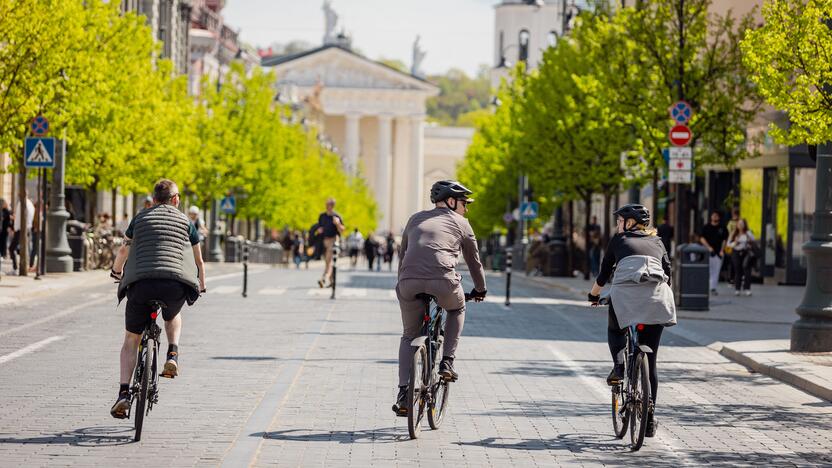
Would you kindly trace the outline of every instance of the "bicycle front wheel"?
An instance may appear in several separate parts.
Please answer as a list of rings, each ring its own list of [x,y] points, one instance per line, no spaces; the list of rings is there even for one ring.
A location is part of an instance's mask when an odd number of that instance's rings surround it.
[[[611,392],[612,396],[611,400],[611,408],[615,438],[621,439],[624,437],[627,431],[629,416],[628,408],[626,402],[625,386],[621,384],[616,384],[611,387]]]
[[[646,431],[646,426],[651,398],[651,393],[649,377],[649,367],[646,354],[640,353],[637,358],[635,367],[633,371],[632,392],[630,396],[631,401],[630,424],[631,446],[633,451],[639,450],[643,444]]]
[[[155,351],[155,346],[152,340],[148,340],[144,353],[140,352],[139,359],[143,359],[141,375],[139,377],[139,393],[136,399],[136,404],[135,435],[134,440],[137,442],[141,440],[143,421],[145,416],[151,377],[153,357],[152,355]]]
[[[413,355],[413,361],[410,374],[409,384],[407,397],[408,413],[408,429],[411,439],[417,439],[420,432],[422,419],[424,415],[427,388],[425,376],[428,366],[426,349],[423,344],[417,348]]]
[[[428,409],[428,421],[431,429],[435,430],[439,428],[446,412],[450,389],[450,383],[440,378],[438,383],[434,387],[433,399],[432,403]]]

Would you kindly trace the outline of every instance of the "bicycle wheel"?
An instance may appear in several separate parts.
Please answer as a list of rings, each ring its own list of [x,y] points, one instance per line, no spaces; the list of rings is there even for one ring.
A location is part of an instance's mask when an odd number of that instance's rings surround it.
[[[625,386],[622,384],[617,384],[611,387],[612,401],[611,409],[614,431],[616,438],[621,439],[626,435],[629,419],[628,405],[626,403],[626,399]]]
[[[143,356],[139,355],[141,360],[143,357],[143,366],[140,378],[140,386],[138,398],[136,400],[135,438],[133,439],[137,442],[141,440],[141,436],[145,414],[149,390],[152,361],[152,357],[155,347],[152,340],[148,340],[146,348]]]
[[[427,368],[427,354],[424,345],[420,345],[413,354],[413,361],[411,369],[407,398],[408,412],[408,429],[411,439],[417,439],[421,428],[421,422],[424,415],[425,399],[427,388],[425,381],[425,371]]]
[[[435,430],[439,428],[446,412],[450,389],[450,383],[441,379],[434,387],[433,401],[428,410],[428,421],[431,429]]]
[[[636,364],[633,370],[632,392],[630,396],[631,401],[630,424],[631,446],[633,451],[639,450],[643,445],[646,429],[646,425],[651,397],[648,362],[646,354],[640,353],[636,359]]]

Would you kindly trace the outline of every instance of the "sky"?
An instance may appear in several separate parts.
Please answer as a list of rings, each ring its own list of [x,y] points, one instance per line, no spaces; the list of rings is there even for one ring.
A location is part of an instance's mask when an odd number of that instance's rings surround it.
[[[494,6],[499,0],[332,0],[332,6],[339,16],[338,24],[351,34],[354,47],[371,59],[397,59],[411,66],[412,45],[417,35],[421,36],[420,46],[428,52],[421,67],[428,74],[441,74],[452,68],[460,68],[470,75],[474,75],[481,64],[490,64],[493,48]],[[274,42],[285,43],[294,40],[305,40],[316,46],[321,45],[324,33],[323,0],[227,0],[223,14],[227,25],[240,32],[243,41],[256,46],[266,46]]]

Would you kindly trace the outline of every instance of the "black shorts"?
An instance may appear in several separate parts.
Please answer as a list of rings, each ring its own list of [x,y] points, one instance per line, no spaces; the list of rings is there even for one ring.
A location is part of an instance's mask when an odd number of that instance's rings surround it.
[[[169,279],[147,279],[137,281],[129,286],[126,293],[127,299],[125,318],[125,327],[127,331],[136,334],[142,334],[153,310],[149,303],[154,300],[163,302],[168,306],[163,311],[163,319],[168,322],[178,315],[187,299],[187,286],[178,281]]]

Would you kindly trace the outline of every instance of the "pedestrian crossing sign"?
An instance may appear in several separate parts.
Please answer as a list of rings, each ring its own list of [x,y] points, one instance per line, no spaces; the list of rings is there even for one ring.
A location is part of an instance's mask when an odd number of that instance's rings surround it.
[[[532,220],[538,218],[539,206],[537,202],[531,201],[533,202],[525,202],[521,204],[521,210],[520,208],[521,215],[524,220]]]
[[[234,197],[229,195],[229,196],[224,197],[220,203],[220,208],[224,213],[229,214],[236,214],[236,201]]]
[[[54,168],[55,164],[55,138],[29,137],[25,139],[24,151],[25,161],[25,166],[29,168]]]

